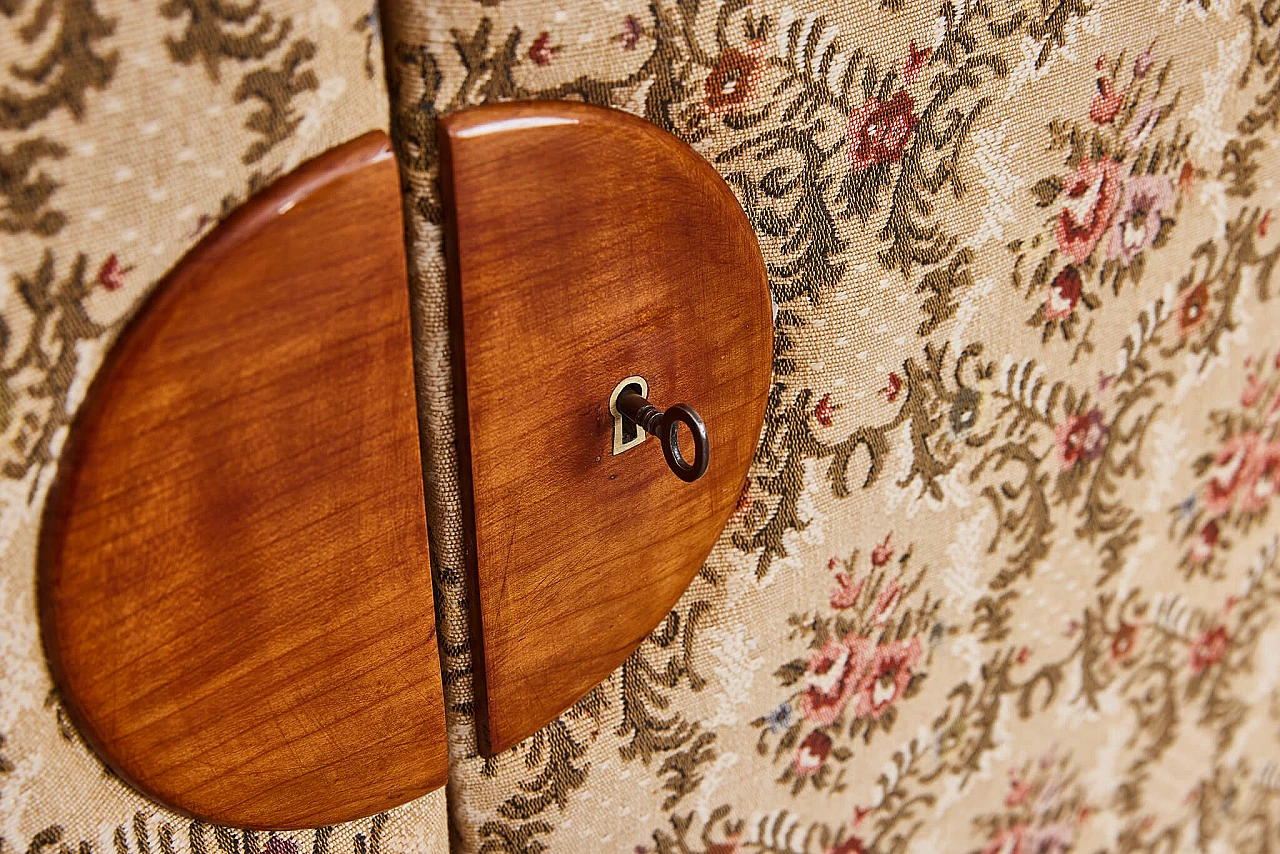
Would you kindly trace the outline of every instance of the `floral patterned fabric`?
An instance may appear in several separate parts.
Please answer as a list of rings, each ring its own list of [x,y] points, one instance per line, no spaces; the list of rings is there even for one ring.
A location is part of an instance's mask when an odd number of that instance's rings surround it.
[[[447,840],[443,791],[373,819],[306,833],[272,834],[217,829],[162,810],[116,780],[74,734],[60,707],[42,654],[35,609],[35,542],[45,496],[65,435],[89,381],[124,321],[180,257],[247,195],[310,157],[373,128],[386,126],[388,112],[376,18],[365,0],[258,0],[230,3],[219,0],[0,0],[0,852],[115,854],[187,851],[197,854],[375,854],[380,851],[445,852]]]
[[[213,829],[159,809],[111,778],[65,722],[41,655],[33,600],[34,548],[44,494],[83,390],[124,319],[184,252],[248,193],[308,158],[387,119],[377,16],[347,0],[158,1],[137,7],[108,0],[0,0],[0,783],[0,849],[259,854],[401,851],[853,854],[859,852],[1269,851],[1280,843],[1280,544],[1270,505],[1280,486],[1280,229],[1274,222],[1280,161],[1280,2],[1266,0],[886,0],[882,3],[666,0],[561,6],[529,0],[395,0],[386,5],[391,127],[406,179],[420,400],[451,732],[448,840],[442,792],[365,822],[287,835]],[[727,177],[758,231],[778,309],[773,394],[756,464],[733,519],[687,595],[626,665],[566,714],[520,746],[488,762],[475,755],[433,120],[451,109],[507,98],[573,98],[625,108],[686,139]]]
[[[1273,499],[1280,487],[1280,213],[1280,4],[1272,0],[724,0],[552,4],[523,0],[438,0],[389,4],[386,39],[395,137],[406,177],[433,546],[438,576],[451,734],[450,812],[456,852],[852,853],[863,852],[1270,851],[1280,844],[1280,557]],[[773,390],[756,464],[734,517],[687,595],[621,670],[539,734],[489,762],[476,756],[451,417],[434,120],[447,111],[509,98],[576,98],[629,110],[686,140],[727,177],[757,230],[778,311]]]

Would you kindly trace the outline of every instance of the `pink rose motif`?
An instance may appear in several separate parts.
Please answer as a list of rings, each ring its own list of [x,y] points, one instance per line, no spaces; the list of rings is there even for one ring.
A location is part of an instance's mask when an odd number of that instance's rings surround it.
[[[841,641],[830,639],[811,657],[807,670],[806,687],[800,704],[805,718],[821,725],[828,725],[835,721],[858,689],[860,680],[866,671],[870,655],[871,642],[867,638],[849,637]]]
[[[858,694],[854,713],[859,717],[879,719],[905,691],[912,675],[912,669],[919,661],[922,655],[922,648],[918,638],[913,637],[909,641],[901,640],[882,644],[875,649],[870,665],[857,690]]]
[[[1074,266],[1069,265],[1056,275],[1048,287],[1048,291],[1044,304],[1044,318],[1049,321],[1059,321],[1067,319],[1073,314],[1082,294],[1083,284],[1081,275]]]
[[[845,571],[838,571],[835,576],[836,586],[831,591],[829,597],[831,607],[835,609],[845,609],[853,607],[859,599],[865,583],[865,578],[853,581]]]
[[[1079,264],[1086,261],[1109,225],[1117,203],[1120,189],[1120,164],[1113,160],[1107,159],[1095,162],[1087,158],[1081,162],[1074,175],[1068,177],[1064,184],[1066,198],[1055,228],[1055,236],[1060,249],[1072,262]]]
[[[1240,494],[1240,504],[1243,510],[1253,513],[1261,511],[1280,488],[1280,443],[1260,444],[1246,460],[1245,465],[1241,473],[1242,487]]]
[[[1095,408],[1082,415],[1071,415],[1055,429],[1055,442],[1061,461],[1062,471],[1070,470],[1079,461],[1092,461],[1101,455],[1107,432],[1101,411]]]
[[[1129,180],[1124,187],[1124,198],[1110,236],[1106,252],[1108,260],[1118,258],[1127,266],[1137,254],[1152,245],[1163,223],[1162,212],[1173,200],[1173,187],[1169,180],[1162,176],[1144,176]]]
[[[1229,642],[1229,636],[1225,627],[1219,626],[1205,632],[1191,644],[1189,651],[1189,665],[1193,673],[1201,672],[1219,661],[1225,653]]]
[[[1247,464],[1254,454],[1260,439],[1256,433],[1248,432],[1227,440],[1219,450],[1210,469],[1208,479],[1205,485],[1205,506],[1213,516],[1225,515],[1231,510]]]
[[[793,769],[797,776],[803,777],[811,775],[820,769],[829,755],[832,747],[832,739],[820,730],[813,730],[802,742],[797,751],[793,764]]]
[[[850,142],[850,160],[854,172],[861,172],[873,166],[899,161],[919,119],[914,112],[914,102],[907,90],[900,90],[887,100],[869,99],[851,113],[848,126],[848,135]]]
[[[1106,77],[1098,77],[1097,83],[1098,92],[1094,95],[1090,105],[1089,115],[1092,121],[1099,125],[1106,125],[1113,121],[1124,99],[1123,91],[1117,92],[1111,79]]]

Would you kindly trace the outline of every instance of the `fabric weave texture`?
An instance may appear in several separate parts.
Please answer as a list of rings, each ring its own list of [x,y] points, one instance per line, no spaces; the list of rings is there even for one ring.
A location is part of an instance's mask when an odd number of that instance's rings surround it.
[[[1264,852],[1280,847],[1280,545],[1273,500],[1280,487],[1280,213],[1280,0],[803,0],[663,0],[557,4],[518,0],[391,0],[383,6],[387,86],[376,14],[350,2],[161,0],[139,7],[112,0],[0,1],[0,690],[0,849],[270,854],[389,851],[855,854],[862,852]],[[62,718],[40,651],[34,607],[34,546],[44,494],[83,391],[123,321],[190,246],[257,186],[387,119],[405,180],[419,401],[452,755],[447,810],[442,792],[368,821],[303,834],[257,834],[206,827],[153,807],[108,775]],[[512,98],[579,99],[632,111],[687,141],[727,178],[757,231],[777,308],[774,383],[758,456],[734,516],[687,595],[622,668],[542,732],[492,761],[476,755],[434,131],[442,113]]]
[[[364,0],[248,0],[242,3],[219,0],[11,0],[0,3],[0,852],[38,854],[172,854],[364,854],[448,851],[444,791],[384,815],[318,831],[275,834],[213,828],[159,808],[114,778],[72,730],[54,692],[41,646],[35,607],[35,550],[41,512],[67,431],[91,379],[122,326],[183,254],[253,192],[303,162],[366,131],[387,126],[388,110],[376,13]]]
[[[432,535],[442,614],[451,739],[450,824],[457,852],[853,853],[864,852],[1267,851],[1280,844],[1280,575],[1273,498],[1280,484],[1280,303],[1276,299],[1280,4],[1215,0],[885,0],[881,2],[621,2],[617,4],[446,1],[390,4],[386,21],[393,132],[407,182]],[[632,111],[687,141],[726,177],[758,232],[777,309],[774,385],[756,463],[732,520],[686,596],[626,664],[570,711],[520,746],[488,762],[476,756],[450,401],[434,118],[485,101],[520,98],[579,99]]]

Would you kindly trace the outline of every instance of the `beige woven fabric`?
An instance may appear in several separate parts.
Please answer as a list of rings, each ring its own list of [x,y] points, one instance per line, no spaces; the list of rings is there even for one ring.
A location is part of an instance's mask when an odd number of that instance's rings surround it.
[[[1280,845],[1280,579],[1273,498],[1280,486],[1280,303],[1276,298],[1280,5],[1273,0],[994,0],[576,2],[436,0],[399,4],[387,25],[394,134],[408,179],[434,556],[441,586],[453,756],[450,805],[456,852],[872,852],[1265,851]],[[705,569],[663,626],[596,692],[532,739],[487,764],[475,755],[450,416],[433,119],[444,112],[503,98],[580,98],[632,110],[687,140],[729,179],[759,233],[779,311],[774,394],[750,486]]]
[[[444,852],[447,848],[443,791],[374,819],[308,833],[270,834],[213,829],[159,809],[114,779],[73,733],[59,707],[42,654],[34,606],[34,547],[43,501],[66,431],[89,381],[123,321],[195,241],[254,190],[303,161],[368,130],[386,126],[387,109],[376,15],[363,0],[273,0],[239,3],[188,0],[130,3],[119,0],[12,0],[0,3],[0,851],[148,854],[152,851],[237,854]]]

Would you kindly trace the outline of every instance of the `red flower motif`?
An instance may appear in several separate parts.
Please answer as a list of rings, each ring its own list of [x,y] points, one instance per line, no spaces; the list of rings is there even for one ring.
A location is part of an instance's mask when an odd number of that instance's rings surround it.
[[[913,83],[932,53],[932,48],[919,49],[914,39],[909,44],[909,52],[907,60],[904,66],[904,79],[909,84]]]
[[[1189,651],[1189,664],[1193,673],[1201,672],[1219,661],[1225,653],[1229,642],[1229,636],[1225,627],[1219,626],[1204,633],[1191,644]]]
[[[1194,183],[1195,177],[1195,167],[1190,161],[1186,161],[1182,165],[1177,183],[1179,191],[1185,193],[1189,193]]]
[[[1113,635],[1110,647],[1111,659],[1116,662],[1124,661],[1131,657],[1135,649],[1138,635],[1138,626],[1128,623],[1122,623]]]
[[[820,730],[814,730],[803,741],[799,747],[793,763],[793,768],[797,776],[803,777],[811,775],[820,769],[829,755],[832,747],[832,739]]]
[[[1260,236],[1264,238],[1266,237],[1269,229],[1269,225],[1271,218],[1272,211],[1269,208],[1264,214],[1258,225],[1258,231]]]
[[[872,552],[871,559],[873,566],[878,568],[884,566],[892,557],[894,553],[894,549],[889,545],[892,534],[891,531],[883,541],[874,548]]]
[[[1259,444],[1253,453],[1249,455],[1241,475],[1243,487],[1240,498],[1241,508],[1248,512],[1260,512],[1280,488],[1280,443],[1274,443]]]
[[[865,578],[853,581],[846,572],[840,571],[835,575],[836,585],[829,594],[830,607],[837,609],[846,609],[854,606],[859,599],[865,583]]]
[[[1106,77],[1099,77],[1097,81],[1098,93],[1094,95],[1090,105],[1089,115],[1092,121],[1099,125],[1106,125],[1113,121],[1124,99],[1123,91],[1117,92],[1111,79]]]
[[[903,382],[900,376],[895,372],[891,372],[888,378],[886,387],[881,390],[888,402],[895,402],[903,386]]]
[[[1185,289],[1179,293],[1177,307],[1177,320],[1180,334],[1186,336],[1195,331],[1206,320],[1209,301],[1209,293],[1207,283],[1202,281],[1195,286]]]
[[[1055,227],[1055,236],[1060,249],[1072,262],[1079,264],[1087,260],[1108,226],[1117,204],[1120,188],[1120,163],[1107,159],[1095,162],[1087,158],[1081,162],[1074,175],[1067,177],[1064,188],[1067,197]]]
[[[751,485],[749,480],[743,487],[730,518],[736,521],[743,519],[751,510],[754,504],[754,501],[751,495]]]
[[[1081,275],[1074,266],[1069,265],[1057,274],[1049,286],[1043,309],[1045,319],[1049,321],[1059,321],[1067,319],[1073,314],[1082,294],[1083,284]]]
[[[875,649],[870,665],[857,690],[855,713],[858,717],[877,719],[883,715],[904,692],[912,675],[912,669],[922,656],[922,648],[918,638],[913,637],[909,641],[903,640],[882,644]]]
[[[640,20],[634,15],[627,15],[623,22],[623,31],[620,37],[624,50],[631,51],[636,48],[643,33],[643,29]]]
[[[116,291],[124,285],[124,275],[134,268],[123,268],[116,255],[112,252],[101,266],[97,275],[97,282],[108,291]]]
[[[1205,486],[1205,506],[1214,517],[1224,515],[1230,511],[1250,459],[1254,454],[1260,440],[1256,433],[1249,432],[1230,438],[1223,444],[1216,455]]]
[[[1100,455],[1104,444],[1107,432],[1101,411],[1095,408],[1082,415],[1072,415],[1062,424],[1055,429],[1055,441],[1061,460],[1061,467],[1063,471],[1070,469],[1079,461],[1092,461]]]
[[[859,688],[859,683],[867,669],[871,644],[867,638],[850,636],[842,641],[830,639],[811,657],[807,672],[807,687],[802,697],[801,708],[806,719],[825,725],[833,723]]]
[[[814,416],[821,426],[828,427],[832,425],[835,408],[831,401],[831,395],[828,393],[823,396],[815,407],[814,412]]]
[[[746,52],[731,47],[724,50],[704,85],[707,105],[713,113],[743,106],[753,99],[762,70],[759,45],[753,41]]]
[[[850,115],[848,130],[851,164],[854,172],[861,172],[873,166],[899,161],[919,119],[914,113],[914,102],[910,94],[904,90],[900,90],[887,100],[870,98]]]
[[[530,47],[528,54],[529,58],[537,65],[546,66],[550,64],[555,54],[559,53],[563,48],[559,46],[552,46],[549,32],[544,31],[539,34]]]
[[[866,854],[865,844],[856,836],[851,836],[843,842],[827,848],[824,854]]]
[[[1189,552],[1188,557],[1190,561],[1196,564],[1205,564],[1212,556],[1220,537],[1220,531],[1216,520],[1209,520],[1200,530]]]

